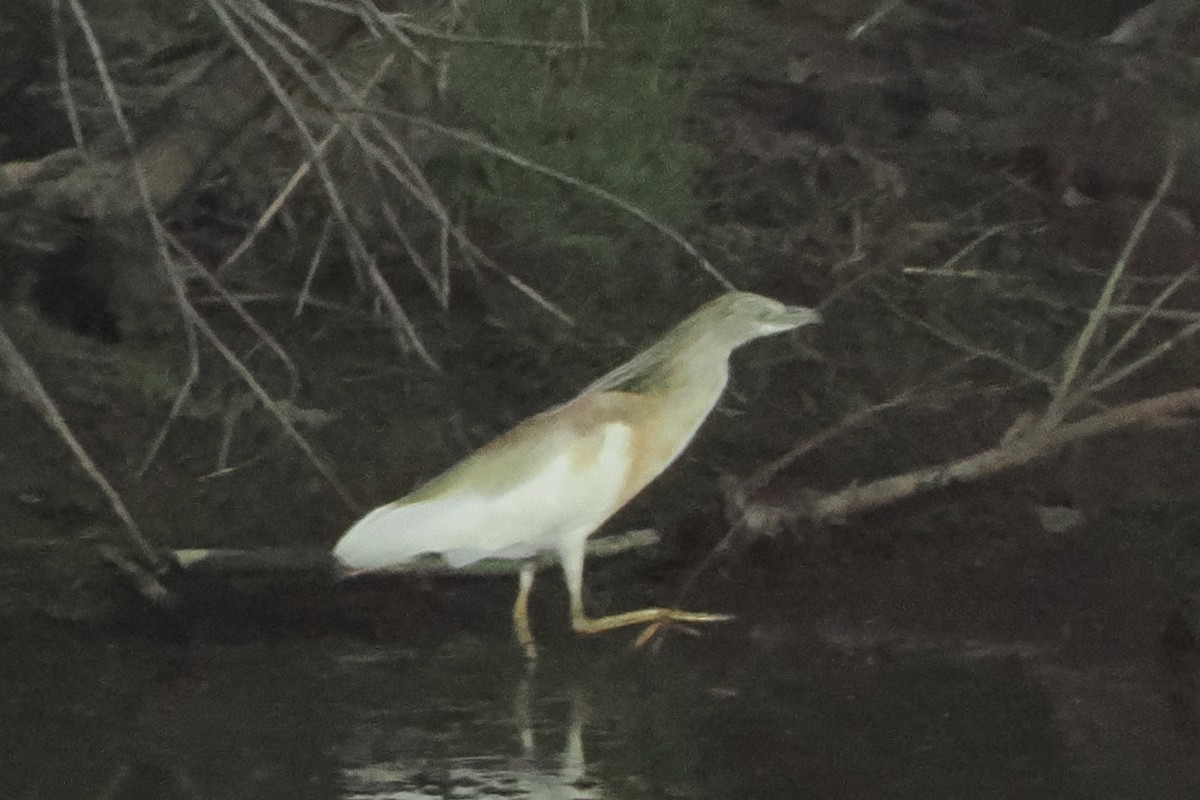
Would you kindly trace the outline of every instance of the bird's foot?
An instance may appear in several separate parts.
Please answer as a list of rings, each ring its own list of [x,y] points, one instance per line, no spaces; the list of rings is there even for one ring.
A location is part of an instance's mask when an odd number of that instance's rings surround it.
[[[654,620],[639,634],[634,643],[634,648],[640,648],[648,643],[669,627],[673,627],[684,633],[694,636],[699,636],[700,632],[693,624],[729,621],[734,619],[734,615],[702,612],[694,612],[663,608],[654,610],[660,612],[658,619]]]
[[[635,646],[640,647],[653,638],[662,630],[669,626],[681,623],[685,625],[727,621],[734,619],[732,615],[701,612],[694,612],[668,608],[651,607],[598,618],[588,618],[578,609],[574,610],[572,616],[573,627],[578,633],[589,634],[597,633],[623,627],[647,624],[647,628],[637,638]]]

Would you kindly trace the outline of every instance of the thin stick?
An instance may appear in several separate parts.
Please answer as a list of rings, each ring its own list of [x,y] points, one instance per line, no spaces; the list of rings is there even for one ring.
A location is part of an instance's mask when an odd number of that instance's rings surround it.
[[[955,332],[937,326],[909,314],[879,293],[878,298],[885,303],[891,313],[911,324],[924,330],[940,340],[973,357],[997,362],[1029,381],[1049,386],[1054,385],[1054,379],[1050,376],[1032,369],[1019,361],[1001,352],[976,346]]]
[[[54,0],[52,7],[53,38],[55,43],[56,63],[59,85],[73,140],[77,148],[82,148],[84,144],[83,131],[74,97],[71,87],[69,65],[66,55],[62,17],[62,0]]]
[[[258,31],[262,27],[246,17],[245,12],[234,6],[227,7],[221,0],[207,0],[207,4],[241,52],[255,66],[284,111],[289,117],[308,153],[310,163],[316,171],[344,234],[352,255],[365,265],[370,261],[370,252],[351,218],[319,146],[303,116],[263,57],[252,45],[230,14],[237,13],[245,22]],[[406,339],[407,343],[430,368],[440,372],[440,367],[426,347],[398,300],[393,296],[387,307],[392,313],[393,322]],[[281,44],[273,38],[264,38],[265,42],[297,70],[296,74],[304,80],[308,77]]]
[[[383,167],[453,234],[463,248],[478,255],[482,255],[478,249],[452,221],[406,148],[376,116],[368,113],[367,118],[373,129],[401,163],[385,156],[376,144],[368,140],[358,125],[349,117],[346,129],[364,151],[373,155]],[[256,3],[264,20],[310,57],[320,62],[343,96],[349,100],[353,111],[363,113],[362,92],[357,92],[332,64],[261,4]],[[333,107],[332,100],[321,86],[314,82],[290,53],[264,29],[257,20],[239,12],[243,18],[269,46],[279,54],[311,91],[329,107]],[[567,324],[574,324],[569,316],[531,287],[510,274],[489,258],[482,256],[484,263],[507,280],[517,290]],[[389,286],[385,283],[375,287],[391,297],[384,297],[385,307],[392,313],[400,312],[399,325],[413,338],[415,332]],[[361,265],[370,262],[365,250],[354,229],[349,232],[352,255]],[[280,97],[289,112],[294,112],[285,97]],[[328,185],[325,189],[333,199],[336,193]],[[418,348],[421,344],[419,340],[413,340]]]
[[[364,150],[374,156],[381,166],[426,204],[427,210],[437,218],[463,250],[481,261],[490,269],[503,277],[511,286],[568,326],[574,324],[572,317],[530,286],[508,272],[474,244],[460,227],[452,222],[447,211],[429,188],[428,194],[418,192],[410,186],[409,181],[404,175],[403,171],[382,153],[377,145],[363,138],[360,143]],[[377,131],[405,163],[414,179],[420,179],[423,186],[427,186],[417,167],[408,157],[401,146],[379,121],[372,118],[372,124],[377,127]]]
[[[312,284],[328,243],[329,235],[332,228],[331,219],[327,217],[323,224],[303,283],[297,298],[293,316],[298,318],[308,302]]]
[[[361,512],[363,508],[352,496],[333,471],[315,451],[308,441],[249,370],[220,338],[203,317],[189,303],[187,310],[194,323],[227,362],[239,375],[247,386],[263,405],[274,410],[274,416],[292,440],[301,450],[339,496],[352,510]]]
[[[352,510],[362,509],[327,465],[246,367],[222,340],[188,299],[183,279],[170,256],[169,234],[155,214],[147,176],[140,163],[133,159],[133,174],[141,205],[154,237],[162,265],[174,294],[177,307],[184,319],[190,348],[197,348],[196,331],[200,330],[258,398],[273,414],[293,441]],[[119,129],[130,153],[136,153],[135,140],[93,29],[79,0],[67,0],[83,32]],[[220,15],[216,0],[210,0],[210,4]],[[318,166],[323,169],[324,161],[318,161]],[[310,135],[305,141],[313,145]],[[252,52],[247,56],[253,58],[258,55]],[[268,74],[268,83],[275,78]],[[349,228],[348,233],[353,234],[355,229]],[[268,336],[267,343],[274,344]]]
[[[135,474],[139,479],[143,477],[156,457],[166,438],[171,427],[180,414],[185,403],[190,399],[192,390],[198,380],[200,371],[199,354],[197,347],[190,347],[189,352],[189,368],[187,376],[178,391],[166,418],[138,467]]]
[[[232,266],[253,244],[259,235],[281,211],[289,198],[313,169],[313,162],[311,157],[296,167],[285,184],[277,193],[243,239],[216,269],[218,275],[224,276]],[[358,99],[362,99],[384,76],[395,60],[395,54],[389,54],[382,61],[370,78],[360,87]],[[344,129],[345,123],[343,119],[337,119],[326,134],[315,147],[315,154],[323,155],[337,135]]]
[[[1126,379],[1136,372],[1161,358],[1180,343],[1200,333],[1200,320],[1186,326],[1174,336],[1162,342],[1140,357],[1120,368],[1115,370],[1097,382],[1094,386],[1088,387],[1091,393],[1098,393]]]
[[[587,50],[601,49],[602,44],[592,41],[573,42],[558,40],[539,40],[497,37],[480,37],[440,32],[411,22],[396,20],[396,26],[417,37],[457,44],[487,45],[512,48],[545,50],[553,52],[582,49]]]
[[[604,189],[547,166],[540,164],[506,149],[490,143],[476,135],[445,126],[416,115],[391,110],[380,113],[429,129],[525,168],[543,175],[597,197],[635,217],[665,236],[698,261],[702,269],[717,281],[724,289],[731,290],[736,287],[706,259],[693,244],[674,228],[658,220],[642,209]]]
[[[123,524],[128,538],[139,550],[152,568],[157,569],[163,565],[163,560],[141,531],[119,494],[98,467],[72,432],[69,425],[32,368],[0,323],[0,356],[12,377],[13,388],[25,396],[70,449],[78,462],[90,478],[103,492],[111,507]]]
[[[1090,394],[1095,394],[1109,365],[1132,341],[1164,303],[1197,272],[1194,267],[1181,273],[1155,297],[1151,303],[1136,320],[1131,323],[1116,343],[1105,352],[1081,383],[1083,390]],[[1110,317],[1112,312],[1111,306],[1109,311]]]
[[[1063,419],[1072,405],[1080,399],[1079,393],[1074,392],[1076,381],[1082,366],[1084,358],[1103,321],[1109,313],[1116,290],[1128,266],[1134,250],[1140,242],[1151,218],[1166,195],[1176,174],[1179,160],[1179,148],[1174,146],[1153,197],[1144,207],[1128,237],[1089,316],[1087,322],[1074,343],[1068,356],[1067,365],[1056,388],[1055,394],[1039,424],[1043,428],[1053,428]]]

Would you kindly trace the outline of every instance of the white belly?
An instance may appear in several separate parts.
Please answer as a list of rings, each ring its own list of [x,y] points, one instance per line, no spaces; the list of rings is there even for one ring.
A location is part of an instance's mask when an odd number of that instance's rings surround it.
[[[592,457],[582,460],[565,451],[542,462],[534,472],[509,484],[503,492],[482,492],[471,486],[451,486],[433,498],[408,504],[402,501],[373,510],[351,528],[336,545],[333,553],[344,566],[356,570],[380,570],[404,563],[423,553],[440,553],[452,567],[460,567],[484,558],[525,559],[542,550],[557,550],[565,540],[582,540],[596,530],[614,511],[629,468],[631,431],[625,424],[610,422],[591,434],[602,438]]]

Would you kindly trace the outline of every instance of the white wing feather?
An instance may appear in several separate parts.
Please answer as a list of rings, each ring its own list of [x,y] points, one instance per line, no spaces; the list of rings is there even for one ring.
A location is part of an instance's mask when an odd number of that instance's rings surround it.
[[[585,537],[598,528],[612,511],[628,471],[631,430],[626,424],[610,421],[595,433],[603,438],[596,458],[585,465],[574,463],[568,454],[561,454],[543,463],[540,469],[499,494],[487,494],[474,487],[447,490],[430,499],[407,503],[402,500],[373,510],[352,527],[335,546],[334,554],[345,567],[354,570],[382,570],[408,562],[420,554],[437,553],[456,569],[484,558],[523,559],[543,550],[559,549],[565,538]]]

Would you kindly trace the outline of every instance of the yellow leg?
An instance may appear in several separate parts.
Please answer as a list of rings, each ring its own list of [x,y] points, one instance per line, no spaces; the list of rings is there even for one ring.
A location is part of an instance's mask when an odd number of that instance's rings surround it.
[[[647,608],[596,618],[589,618],[584,614],[581,605],[572,609],[572,625],[576,632],[587,634],[598,633],[624,627],[645,624],[652,626],[637,640],[639,645],[644,643],[663,625],[670,622],[689,623],[707,623],[733,620],[734,616],[726,614],[687,611],[657,607]]]
[[[733,619],[732,615],[685,611],[658,607],[647,608],[596,618],[589,618],[584,611],[582,598],[583,592],[584,538],[565,542],[560,549],[560,557],[570,598],[572,626],[576,632],[587,634],[597,633],[630,626],[645,624],[650,626],[637,638],[636,647],[648,642],[664,625],[674,622],[681,623],[704,623],[726,621]]]
[[[532,564],[523,564],[519,576],[519,590],[513,608],[513,615],[514,633],[527,658],[535,659],[537,654],[536,647],[529,624],[528,613],[528,600],[534,581],[534,568]]]

